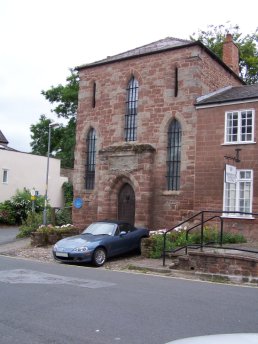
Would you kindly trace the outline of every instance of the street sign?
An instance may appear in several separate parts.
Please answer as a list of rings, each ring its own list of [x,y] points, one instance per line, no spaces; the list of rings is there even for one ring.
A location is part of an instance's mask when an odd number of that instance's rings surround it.
[[[228,183],[233,183],[235,184],[237,180],[237,171],[236,167],[232,165],[226,164],[225,169],[225,182]]]

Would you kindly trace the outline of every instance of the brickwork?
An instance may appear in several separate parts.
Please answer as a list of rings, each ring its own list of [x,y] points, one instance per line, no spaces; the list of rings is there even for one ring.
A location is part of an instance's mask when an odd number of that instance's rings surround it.
[[[76,225],[82,227],[95,220],[105,218],[117,218],[117,196],[120,189],[125,182],[130,184],[134,190],[136,199],[135,224],[147,226],[151,229],[170,227],[189,215],[195,207],[195,190],[196,168],[195,163],[196,147],[197,114],[194,104],[197,97],[206,93],[228,85],[240,85],[240,80],[227,70],[198,45],[139,57],[80,69],[80,83],[75,160],[74,187],[74,197],[81,197],[84,201],[83,207],[74,211],[73,218]],[[182,146],[181,185],[179,191],[168,191],[166,182],[167,136],[168,127],[174,117],[182,125]],[[135,148],[128,152],[124,137],[124,123],[126,95],[126,89],[132,74],[139,81],[139,94],[137,124],[137,141],[132,143]],[[86,136],[90,128],[95,128],[97,135],[96,177],[96,185],[94,191],[85,191]],[[96,105],[92,107],[93,86],[96,82]],[[175,97],[176,67],[178,71],[178,93]],[[153,149],[140,151],[138,148],[146,144],[150,145]],[[223,164],[219,159],[219,169],[223,169]],[[211,153],[206,151],[201,154],[208,155]],[[197,197],[199,204],[201,204],[201,198]],[[112,151],[109,147],[117,148]]]
[[[187,256],[179,257],[179,261],[176,269],[190,270],[198,272],[213,274],[220,276],[223,275],[229,276],[230,275],[238,276],[246,282],[248,281],[252,282],[253,278],[257,282],[258,274],[258,259],[255,257],[246,257],[240,254],[239,255],[221,254],[202,252],[192,252]]]
[[[230,144],[224,144],[225,120],[225,111],[255,109],[256,113],[258,112],[258,102],[249,102],[247,103],[233,104],[208,108],[202,109],[198,109],[198,118],[196,142],[195,188],[194,197],[195,202],[194,207],[195,210],[209,210],[213,209],[221,211],[223,203],[224,175],[225,163],[229,163],[234,165],[239,169],[251,169],[257,172],[258,168],[257,154],[258,156],[258,148],[255,143],[234,145]],[[258,240],[257,220],[235,219],[231,221],[226,221],[225,225],[226,229],[240,232],[251,239]],[[258,213],[258,190],[254,186],[253,195],[253,208],[251,212]],[[227,161],[223,156],[230,156],[234,157],[236,154],[235,149],[240,147],[240,162]],[[254,173],[253,185],[258,185],[258,174]],[[258,119],[255,115],[255,126],[257,129],[258,123]]]
[[[239,72],[239,52],[238,48],[234,43],[231,34],[227,34],[225,41],[223,45],[223,60],[234,72],[238,74]]]

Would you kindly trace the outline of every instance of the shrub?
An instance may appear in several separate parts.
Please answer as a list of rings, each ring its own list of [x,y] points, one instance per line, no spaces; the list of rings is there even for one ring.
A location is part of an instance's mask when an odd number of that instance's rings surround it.
[[[63,208],[65,209],[61,209],[56,212],[55,217],[56,221],[56,225],[60,226],[71,223],[72,221],[72,212],[71,208]]]
[[[73,185],[69,182],[64,182],[62,186],[64,194],[64,198],[65,206],[69,206],[68,207],[72,206],[73,200]]]
[[[41,225],[37,228],[36,232],[39,233],[51,234],[58,233],[62,234],[77,233],[78,231],[77,227],[76,227],[71,224],[67,224],[62,226],[45,225]]]
[[[27,218],[28,215],[32,210],[33,205],[35,213],[42,212],[44,207],[44,197],[40,196],[36,197],[34,201],[31,200],[31,194],[28,189],[24,188],[23,190],[17,190],[15,195],[11,199],[4,202],[0,204],[0,223],[7,224],[12,224],[10,225],[16,224],[21,225]]]
[[[16,220],[15,213],[14,208],[13,210],[12,203],[8,200],[0,204],[0,223],[3,224],[10,225],[14,225]]]
[[[25,188],[21,191],[22,190],[17,190],[16,194],[11,198],[11,202],[14,212],[15,210],[16,224],[20,224],[27,219],[27,215],[32,211],[32,205],[31,194],[29,190]],[[44,196],[40,196],[35,198],[34,205],[34,209],[36,213],[41,212],[43,211],[44,205]]]
[[[189,232],[188,240],[186,240],[186,228],[178,228],[173,231],[168,233],[166,236],[166,249],[167,251],[175,249],[175,248],[193,244],[201,244],[201,230],[194,230],[193,232]],[[164,235],[165,229],[160,231],[155,231],[150,233],[151,246],[150,257],[153,258],[161,258],[163,251],[164,239]],[[205,227],[203,233],[203,243],[220,243],[220,233],[216,228]],[[223,243],[242,243],[247,241],[242,234],[228,233],[228,232],[223,234]]]
[[[41,213],[29,212],[27,215],[27,216],[26,220],[23,220],[23,222],[21,226],[19,228],[19,232],[17,236],[17,238],[21,238],[28,237],[30,236],[32,232],[36,231],[38,227],[42,224],[43,214]]]

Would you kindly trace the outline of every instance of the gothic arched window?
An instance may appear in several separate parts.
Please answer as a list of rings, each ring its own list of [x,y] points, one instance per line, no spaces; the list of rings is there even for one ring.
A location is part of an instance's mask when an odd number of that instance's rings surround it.
[[[181,158],[181,137],[182,135],[181,126],[178,120],[175,119],[174,118],[169,127],[168,132],[168,136],[167,159],[167,186],[168,190],[179,190],[180,186],[180,180]]]
[[[88,133],[86,143],[87,148],[86,155],[86,168],[85,185],[86,189],[94,189],[95,181],[95,174],[96,154],[96,133],[94,129],[92,127]]]
[[[133,75],[131,79],[129,82],[127,90],[126,112],[125,119],[125,141],[135,141],[137,138],[136,132],[137,126],[137,117],[138,95],[138,82]]]

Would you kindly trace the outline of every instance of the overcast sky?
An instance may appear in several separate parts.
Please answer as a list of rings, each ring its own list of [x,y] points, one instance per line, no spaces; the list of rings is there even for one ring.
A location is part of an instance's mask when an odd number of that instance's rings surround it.
[[[258,0],[249,0],[245,3],[240,3],[235,0],[218,0],[214,1],[202,0],[177,1],[172,0],[27,0],[0,0],[0,129],[8,140],[10,147],[27,152],[31,150],[30,126],[37,123],[42,113],[56,121],[49,104],[41,94],[41,91],[65,82],[66,78],[69,74],[69,69],[79,65],[95,61],[169,36],[188,40],[190,35],[200,29],[205,30],[209,24],[218,25],[229,22],[233,25],[238,24],[243,34],[253,33],[258,25]]]

